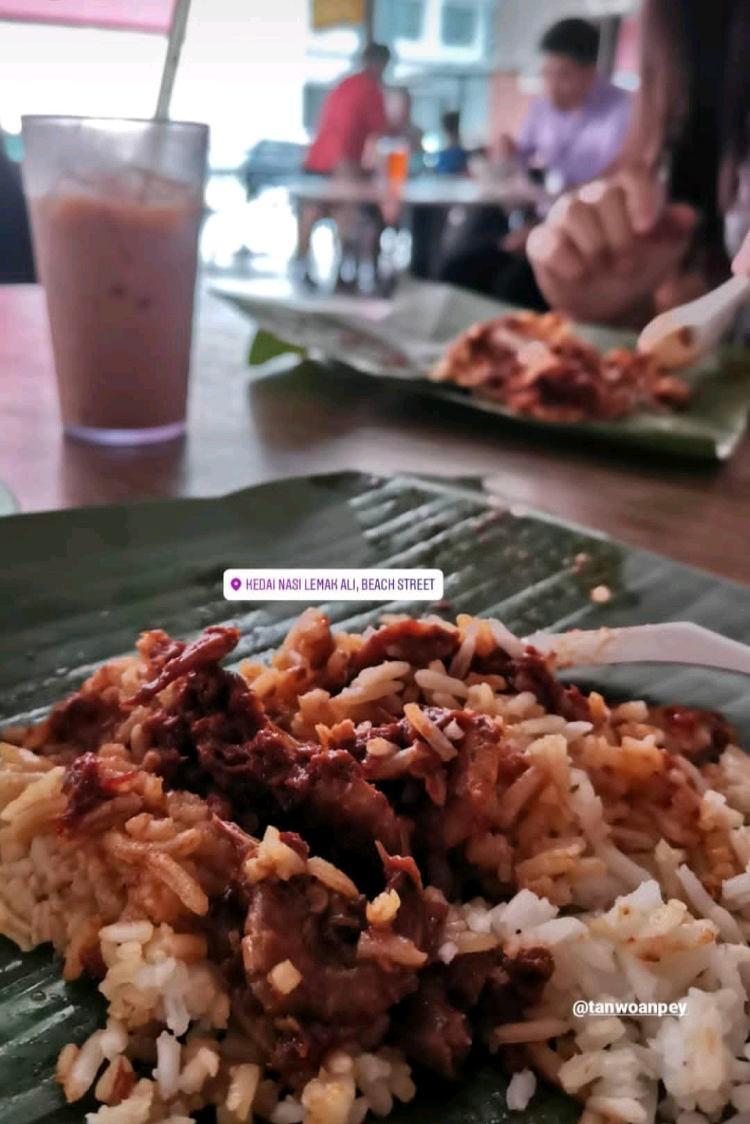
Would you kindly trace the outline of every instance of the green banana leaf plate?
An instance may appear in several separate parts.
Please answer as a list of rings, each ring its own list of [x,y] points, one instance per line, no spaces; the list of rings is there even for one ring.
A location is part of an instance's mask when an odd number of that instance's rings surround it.
[[[510,306],[445,285],[412,282],[403,285],[392,302],[338,298],[280,299],[261,297],[236,284],[224,283],[213,290],[233,303],[249,316],[257,329],[249,353],[249,364],[257,366],[281,355],[319,359],[377,379],[398,380],[434,400],[443,401],[451,411],[457,407],[493,415],[501,422],[541,434],[559,433],[598,445],[632,447],[653,452],[716,460],[729,458],[745,432],[750,404],[750,350],[729,346],[682,374],[695,390],[687,408],[677,411],[645,410],[611,422],[563,423],[545,422],[523,416],[497,403],[474,396],[457,386],[429,381],[428,373],[448,343],[461,331],[476,322],[514,311]],[[601,349],[635,346],[635,334],[616,329],[580,326],[580,334]]]
[[[471,481],[447,482],[408,477],[376,478],[351,473],[270,483],[217,499],[182,500],[6,517],[3,521],[3,564],[0,579],[0,724],[36,716],[79,683],[96,663],[129,650],[139,630],[157,625],[183,636],[211,623],[233,620],[243,633],[236,659],[266,653],[278,644],[300,607],[289,603],[228,603],[222,597],[222,572],[228,566],[379,566],[438,567],[445,572],[446,615],[461,611],[495,614],[522,635],[543,627],[588,627],[688,619],[750,642],[750,590],[539,515],[514,513]],[[65,1041],[82,1041],[100,1019],[101,1005],[94,984],[63,985],[53,955],[45,948],[23,956],[9,942],[0,942],[0,1124],[57,1124],[82,1120],[89,1105],[65,1107],[53,1079],[55,1057]],[[396,1124],[569,1124],[579,1115],[576,1104],[555,1090],[543,1090],[524,1113],[509,1113],[504,1104],[505,1077],[495,1062],[477,1057],[461,1083],[447,1087],[427,1078],[414,1104],[400,1108],[390,1119]],[[680,700],[724,710],[750,745],[750,695],[742,677],[703,670],[660,666],[598,671],[593,682],[609,693],[665,701]],[[336,603],[324,607],[337,626],[360,629],[388,610],[428,611],[428,606]],[[610,604],[599,608],[590,601],[590,589],[604,582],[614,591]],[[583,552],[588,559],[582,567],[573,560]]]

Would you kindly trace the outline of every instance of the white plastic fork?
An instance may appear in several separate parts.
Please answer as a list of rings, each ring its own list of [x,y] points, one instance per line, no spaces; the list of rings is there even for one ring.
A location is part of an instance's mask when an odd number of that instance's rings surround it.
[[[619,628],[603,628],[595,630],[575,630],[559,634],[539,632],[525,638],[525,643],[532,645],[543,654],[555,653],[559,667],[589,666],[637,663],[660,663],[683,664],[727,670],[750,676],[750,647],[691,622],[671,622],[667,623]]]
[[[667,368],[677,368],[693,363],[707,354],[719,343],[741,306],[750,300],[750,279],[743,276],[735,276],[726,282],[700,298],[656,316],[641,332],[638,342],[638,349],[643,352],[651,352]]]

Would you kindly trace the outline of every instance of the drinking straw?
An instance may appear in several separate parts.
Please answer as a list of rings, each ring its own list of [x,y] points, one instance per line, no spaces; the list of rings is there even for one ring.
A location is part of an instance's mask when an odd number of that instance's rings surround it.
[[[176,0],[172,20],[161,78],[155,113],[156,120],[164,120],[168,119],[173,88],[185,34],[188,19],[191,0]]]

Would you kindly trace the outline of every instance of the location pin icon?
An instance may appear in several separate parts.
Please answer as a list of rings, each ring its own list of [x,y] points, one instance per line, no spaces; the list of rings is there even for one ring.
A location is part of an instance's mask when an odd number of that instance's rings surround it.
[[[240,588],[242,583],[240,578],[235,577],[230,580],[230,585],[233,591],[237,592]]]

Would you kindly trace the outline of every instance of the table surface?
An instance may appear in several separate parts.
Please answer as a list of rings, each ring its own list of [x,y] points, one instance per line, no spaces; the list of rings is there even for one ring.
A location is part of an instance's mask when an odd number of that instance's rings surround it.
[[[712,465],[615,453],[574,442],[519,434],[493,419],[428,400],[406,388],[385,386],[348,374],[249,371],[245,362],[251,327],[239,313],[206,291],[200,299],[191,391],[189,433],[185,440],[143,449],[105,449],[63,439],[60,429],[43,296],[37,286],[0,286],[0,477],[14,492],[23,512],[148,498],[220,494],[277,477],[353,469],[377,473],[405,471],[483,477],[512,504],[537,508],[750,585],[750,442],[746,439],[730,464]]]
[[[438,206],[467,206],[494,205],[508,208],[537,206],[546,198],[545,191],[520,174],[505,179],[480,181],[464,177],[436,176],[420,176],[406,181],[396,197],[405,205]],[[287,185],[292,198],[303,201],[326,203],[383,203],[394,198],[394,192],[378,180],[362,180],[331,177],[304,176],[293,180]]]

